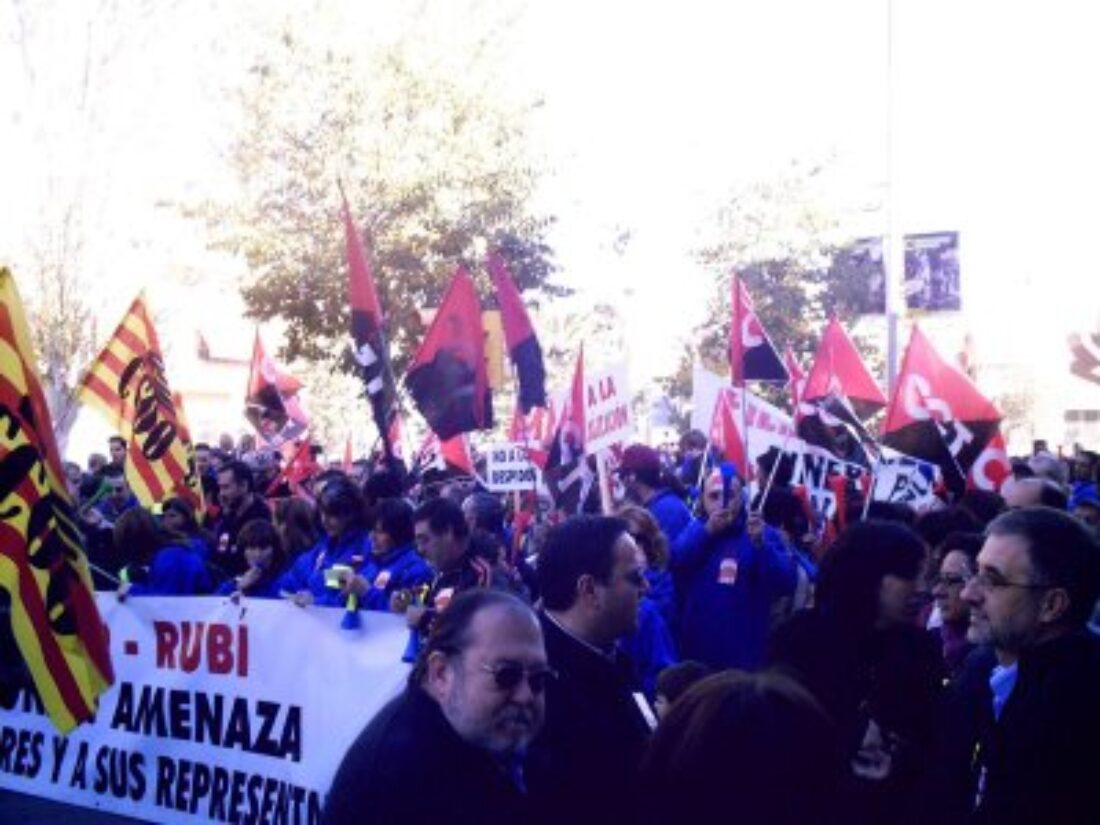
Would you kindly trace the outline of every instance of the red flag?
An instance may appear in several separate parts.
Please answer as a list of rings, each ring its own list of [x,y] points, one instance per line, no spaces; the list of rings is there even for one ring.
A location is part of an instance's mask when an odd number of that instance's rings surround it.
[[[748,478],[749,468],[746,461],[744,447],[744,439],[740,431],[739,420],[739,412],[735,412],[734,393],[733,388],[723,388],[718,395],[712,420],[710,440],[720,451],[724,460],[734,463],[739,472]]]
[[[546,406],[545,371],[542,351],[517,288],[509,275],[504,260],[499,253],[492,253],[487,260],[487,267],[495,287],[509,353],[517,372],[519,387],[518,397],[519,405],[525,414],[535,407]]]
[[[301,382],[287,373],[267,354],[257,329],[255,339],[246,394],[245,416],[268,445],[277,448],[283,444],[299,437],[308,427],[309,420],[297,400],[296,395],[302,386]]]
[[[469,449],[468,439],[464,433],[442,441],[432,432],[428,432],[418,452],[418,464],[423,468],[433,468],[439,470],[449,470],[472,476],[476,475],[474,462]]]
[[[1007,448],[1003,436],[998,429],[997,433],[992,437],[984,450],[980,453],[967,474],[967,488],[995,491],[999,491],[1003,483],[1012,473],[1012,467],[1007,455]]]
[[[825,397],[831,394],[846,396],[853,409],[860,418],[866,419],[886,405],[886,399],[871,375],[854,345],[837,319],[833,317],[826,328],[808,376],[802,398],[808,401]]]
[[[396,390],[389,364],[387,344],[384,332],[384,318],[362,240],[355,226],[341,187],[342,208],[346,240],[346,253],[349,272],[349,298],[351,310],[351,327],[356,359],[362,370],[362,376],[376,425],[382,440],[388,462],[393,458],[392,444],[389,435],[389,419],[396,405]]]
[[[784,382],[789,381],[789,376],[777,351],[758,319],[747,291],[739,278],[734,274],[731,281],[732,318],[729,351],[732,381],[736,385],[742,385],[745,381]]]
[[[544,476],[559,511],[570,513],[580,512],[591,489],[596,476],[585,455],[584,356],[582,344],[576,364],[570,391],[559,415],[556,429],[545,464]]]
[[[939,465],[951,490],[960,494],[965,484],[965,477],[998,430],[1001,414],[961,371],[938,354],[918,327],[914,326],[883,428],[883,444],[906,454]]]
[[[460,433],[492,427],[491,395],[484,356],[484,333],[477,295],[473,282],[464,269],[459,268],[415,358],[405,382],[419,410],[435,433],[444,441]]]

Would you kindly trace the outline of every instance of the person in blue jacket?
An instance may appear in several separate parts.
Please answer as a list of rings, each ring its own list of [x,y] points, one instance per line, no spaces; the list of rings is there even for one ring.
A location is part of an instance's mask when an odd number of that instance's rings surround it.
[[[357,594],[364,609],[390,612],[392,596],[395,592],[430,586],[434,573],[428,564],[417,552],[414,541],[413,507],[403,499],[383,499],[374,507],[374,524],[371,532],[372,550],[357,573],[346,580],[344,591]]]
[[[675,595],[670,574],[667,569],[668,548],[665,538],[653,516],[643,508],[636,505],[625,505],[616,514],[626,522],[630,534],[646,557],[645,575],[650,587],[639,602],[638,625],[636,631],[620,640],[620,645],[633,662],[636,674],[647,696],[655,697],[657,676],[663,670],[678,661],[670,625],[675,608]]]
[[[124,600],[128,595],[139,596],[192,595],[211,593],[212,581],[202,561],[190,546],[186,538],[163,530],[149,511],[139,506],[123,512],[114,524],[113,537],[116,546],[125,554],[127,561],[120,574],[119,598]]]
[[[217,591],[219,595],[242,595],[253,598],[280,599],[278,583],[287,566],[287,556],[284,545],[277,529],[271,522],[263,519],[255,519],[244,524],[238,534],[237,544],[243,551],[248,568],[244,573],[223,583]]]
[[[660,454],[654,449],[642,444],[632,444],[624,450],[617,472],[631,500],[645,507],[657,521],[668,542],[672,543],[691,521],[691,514],[683,500],[663,483]]]
[[[751,670],[763,665],[773,615],[781,615],[787,601],[793,595],[797,581],[796,569],[778,534],[764,524],[760,514],[749,513],[744,499],[743,484],[734,466],[726,464],[709,475],[704,486],[703,515],[688,526],[671,546],[670,566],[681,602],[680,651],[683,658],[698,660],[716,670],[731,668]]]
[[[317,501],[318,509],[325,534],[312,549],[301,554],[275,584],[279,592],[288,596],[298,605],[346,606],[348,594],[342,584],[367,561],[371,552],[370,536],[366,528],[365,504],[361,492],[345,477],[336,477],[325,486]]]

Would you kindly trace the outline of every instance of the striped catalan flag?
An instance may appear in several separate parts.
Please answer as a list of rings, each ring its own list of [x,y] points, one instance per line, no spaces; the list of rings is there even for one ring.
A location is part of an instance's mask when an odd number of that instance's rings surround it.
[[[104,348],[85,374],[77,397],[103,412],[127,443],[126,476],[129,484],[140,503],[147,506],[175,497],[187,499],[199,510],[202,501],[200,480],[195,470],[193,445],[167,382],[160,346],[143,294],[139,294]]]
[[[52,424],[35,366],[35,360],[23,309],[12,275],[0,268],[0,585],[10,597],[11,623],[17,645],[49,717],[60,732],[66,733],[95,714],[99,695],[114,681],[107,632],[97,609],[73,505],[66,486]]]

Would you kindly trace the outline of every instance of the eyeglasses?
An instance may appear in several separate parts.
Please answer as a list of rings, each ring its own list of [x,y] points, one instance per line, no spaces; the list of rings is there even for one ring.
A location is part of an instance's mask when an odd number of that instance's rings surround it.
[[[550,681],[557,678],[557,673],[550,668],[542,668],[528,669],[518,663],[507,662],[495,665],[482,664],[481,669],[492,675],[496,687],[503,692],[509,692],[514,690],[525,678],[532,693],[538,695],[543,693]]]
[[[965,578],[965,584],[971,584],[985,591],[995,591],[1009,588],[1042,590],[1058,586],[1050,583],[1026,583],[1007,581],[997,571],[982,570]]]

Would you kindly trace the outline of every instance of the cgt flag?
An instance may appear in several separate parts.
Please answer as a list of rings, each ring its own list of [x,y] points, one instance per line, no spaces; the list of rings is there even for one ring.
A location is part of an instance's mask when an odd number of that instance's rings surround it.
[[[174,497],[183,497],[199,509],[202,499],[200,482],[194,466],[194,454],[185,429],[181,424],[166,377],[159,343],[143,295],[138,295],[103,350],[88,370],[78,391],[79,399],[97,408],[105,415],[127,443],[126,477],[138,500],[145,506]]]
[[[866,419],[887,405],[887,400],[877,385],[855,347],[836,317],[830,320],[824,333],[806,382],[802,397],[807,402],[833,395],[845,396],[860,419]]]
[[[309,419],[301,408],[296,396],[302,386],[301,382],[284,372],[266,352],[257,329],[255,339],[246,394],[245,416],[266,444],[275,449],[300,437],[308,427]]]
[[[732,317],[729,352],[732,381],[735,385],[743,385],[746,381],[779,382],[786,383],[789,379],[788,372],[775,347],[760,323],[743,282],[735,273],[731,279],[732,297]]]
[[[341,187],[342,208],[346,240],[346,251],[349,273],[349,299],[351,310],[351,328],[354,347],[354,356],[362,371],[362,376],[375,423],[381,438],[387,462],[392,465],[394,461],[393,445],[390,435],[390,420],[395,411],[397,394],[390,365],[382,311],[362,240],[355,226]]]
[[[968,377],[938,354],[918,327],[914,326],[883,428],[882,444],[898,451],[940,466],[948,488],[958,495],[964,492],[967,474],[998,431],[1001,414],[992,402],[982,395]]]
[[[517,372],[519,385],[519,406],[526,415],[533,407],[546,407],[545,370],[542,351],[517,288],[509,274],[503,258],[499,253],[492,253],[487,260],[487,267],[495,287],[509,353]]]
[[[16,645],[51,721],[63,735],[96,713],[98,696],[108,688],[114,679],[105,627],[96,607],[77,520],[68,493],[49,414],[35,368],[35,359],[22,306],[11,274],[0,269],[0,586],[7,594],[10,623]]]
[[[432,430],[443,442],[462,432],[492,428],[492,405],[484,354],[484,332],[476,290],[470,276],[460,267],[456,272],[450,287],[414,359],[405,382],[418,408]]]

